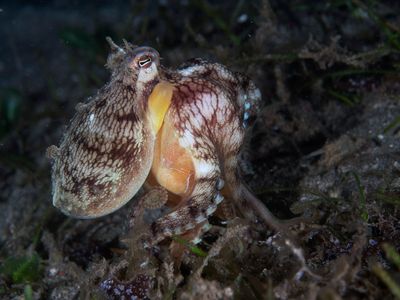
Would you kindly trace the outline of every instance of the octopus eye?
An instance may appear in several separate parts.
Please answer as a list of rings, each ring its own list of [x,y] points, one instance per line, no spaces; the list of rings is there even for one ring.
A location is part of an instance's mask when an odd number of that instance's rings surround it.
[[[148,56],[145,56],[141,57],[138,61],[138,66],[141,68],[147,68],[151,65],[152,61],[151,57]]]

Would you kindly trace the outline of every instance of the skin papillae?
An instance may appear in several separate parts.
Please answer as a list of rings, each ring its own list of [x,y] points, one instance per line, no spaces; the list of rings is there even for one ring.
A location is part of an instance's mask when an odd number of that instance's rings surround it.
[[[252,195],[241,182],[238,175],[238,157],[245,133],[247,120],[256,114],[261,95],[253,83],[244,75],[230,71],[222,65],[197,59],[189,61],[175,71],[161,67],[158,52],[150,47],[137,47],[125,42],[124,47],[120,48],[109,39],[112,50],[106,66],[111,70],[111,79],[99,92],[86,103],[77,105],[77,111],[63,137],[59,147],[50,146],[47,153],[52,159],[53,204],[67,215],[79,218],[93,218],[109,214],[122,206],[134,196],[150,175],[158,184],[180,199],[179,203],[168,213],[151,224],[152,240],[157,242],[169,236],[187,232],[206,221],[224,199],[221,191],[224,187],[224,193],[245,216],[254,219],[254,213],[277,230],[280,225],[260,201]]]

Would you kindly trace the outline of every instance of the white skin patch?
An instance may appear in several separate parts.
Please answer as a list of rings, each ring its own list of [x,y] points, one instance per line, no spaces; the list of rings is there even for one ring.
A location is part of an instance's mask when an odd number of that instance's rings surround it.
[[[209,231],[211,228],[211,226],[208,222],[206,223],[202,226],[202,230],[205,231]]]
[[[196,245],[197,244],[198,244],[203,240],[199,237],[197,237],[193,239],[192,242],[192,243]]]
[[[250,108],[251,106],[249,102],[245,102],[244,105],[245,110],[251,109]]]
[[[182,233],[184,231],[182,230],[187,230],[185,229],[183,229],[179,227],[174,230],[174,234],[178,235]]]
[[[220,190],[222,190],[224,186],[225,183],[223,179],[218,179],[217,185],[217,189]]]
[[[198,224],[208,219],[204,216],[202,215],[198,216],[195,218],[196,223]]]
[[[157,76],[158,72],[157,68],[155,64],[156,63],[152,63],[150,67],[140,69],[137,80],[137,84],[144,84],[152,80]]]
[[[179,143],[181,147],[185,148],[189,148],[193,146],[195,142],[195,140],[192,134],[189,130],[185,130],[183,134],[179,139]]]
[[[257,99],[261,98],[261,93],[259,89],[255,89],[254,92],[254,98]]]
[[[202,70],[203,69],[205,68],[202,66],[196,65],[198,66],[192,66],[178,71],[178,73],[179,73],[183,76],[189,76],[193,74],[194,72],[198,72]]]
[[[179,217],[177,213],[175,212],[171,212],[173,213],[169,214],[169,218],[174,219],[174,220],[179,219]]]
[[[201,101],[201,115],[208,120],[212,120],[211,119],[215,113],[216,115],[217,123],[222,124],[226,124],[227,114],[232,110],[229,100],[221,93],[217,99],[216,95],[212,93],[213,94],[202,94]],[[201,128],[198,125],[196,128]],[[200,105],[197,102],[196,105]],[[203,122],[202,118],[200,121]],[[196,121],[194,125],[196,126]]]
[[[207,177],[214,171],[215,167],[214,165],[209,163],[205,161],[195,161],[195,163],[196,177],[199,178]]]
[[[208,216],[214,213],[217,208],[217,206],[211,206],[207,208],[206,212],[207,216]]]
[[[221,203],[224,199],[224,197],[220,194],[218,193],[215,198],[215,203],[217,204]]]
[[[194,112],[196,112],[193,117],[191,117],[190,121],[186,121],[191,123],[190,124],[190,125],[186,127],[192,127],[196,129],[200,129],[203,124],[203,120],[202,116],[204,115],[206,118],[206,115],[202,113],[204,112],[198,113],[198,109],[195,102],[192,104],[190,109]]]
[[[184,230],[187,231],[192,229],[196,226],[194,224],[190,223],[189,223],[184,226]]]
[[[164,229],[163,233],[167,236],[171,236],[172,235],[172,231],[168,228],[164,228]]]
[[[97,119],[96,118],[94,113],[90,114],[87,120],[88,125],[88,129],[92,132],[94,132],[98,130],[99,124],[97,123],[99,123]]]
[[[216,109],[216,105],[215,104],[219,101],[215,98],[217,97],[213,94],[203,94],[201,100],[201,116],[202,114],[205,118],[210,117],[212,116]],[[197,105],[199,104],[197,103],[196,103]]]

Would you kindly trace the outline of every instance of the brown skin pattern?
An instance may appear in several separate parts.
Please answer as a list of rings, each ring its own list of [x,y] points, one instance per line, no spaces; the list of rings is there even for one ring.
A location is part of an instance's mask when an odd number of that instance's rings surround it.
[[[239,207],[243,207],[241,183],[237,175],[237,159],[244,137],[247,121],[256,114],[261,95],[258,90],[246,76],[230,71],[224,66],[197,59],[189,61],[177,70],[169,70],[160,66],[158,52],[149,47],[134,47],[127,43],[122,49],[110,41],[113,50],[107,65],[112,71],[111,81],[89,102],[80,106],[62,140],[59,148],[51,145],[49,153],[53,160],[52,180],[53,184],[53,203],[66,214],[82,218],[90,218],[105,215],[119,208],[133,197],[149,175],[151,167],[153,172],[163,171],[160,175],[171,176],[172,180],[184,180],[190,184],[183,192],[175,192],[181,199],[180,203],[169,213],[154,222],[151,227],[153,244],[173,234],[183,234],[204,223],[224,199],[221,192],[225,182],[225,189]],[[162,81],[174,85],[171,103],[164,118],[164,124],[158,132],[153,131],[148,116],[148,99],[156,84]],[[190,181],[177,175],[177,166],[181,168],[193,169],[194,178]],[[164,135],[168,136],[170,144],[180,151],[175,156],[171,149],[163,149],[161,143]],[[160,176],[157,183],[171,192],[173,187]]]
[[[111,80],[89,103],[79,105],[78,110],[62,140],[59,149],[52,147],[53,169],[52,177],[53,185],[53,204],[62,210],[65,214],[82,218],[89,218],[105,215],[117,209],[130,200],[143,183],[151,166],[154,138],[147,123],[142,121],[145,116],[145,101],[159,79],[153,78],[147,82],[137,83],[138,72],[137,59],[144,55],[154,56],[156,62],[159,54],[151,48],[133,48],[127,47],[122,54],[117,50],[109,57],[108,65],[112,72]]]

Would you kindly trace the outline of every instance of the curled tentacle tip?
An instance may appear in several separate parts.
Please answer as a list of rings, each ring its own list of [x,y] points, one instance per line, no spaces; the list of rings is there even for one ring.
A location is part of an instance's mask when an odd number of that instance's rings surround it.
[[[46,157],[50,159],[56,159],[59,154],[60,150],[57,146],[53,145],[49,146],[46,150]]]

